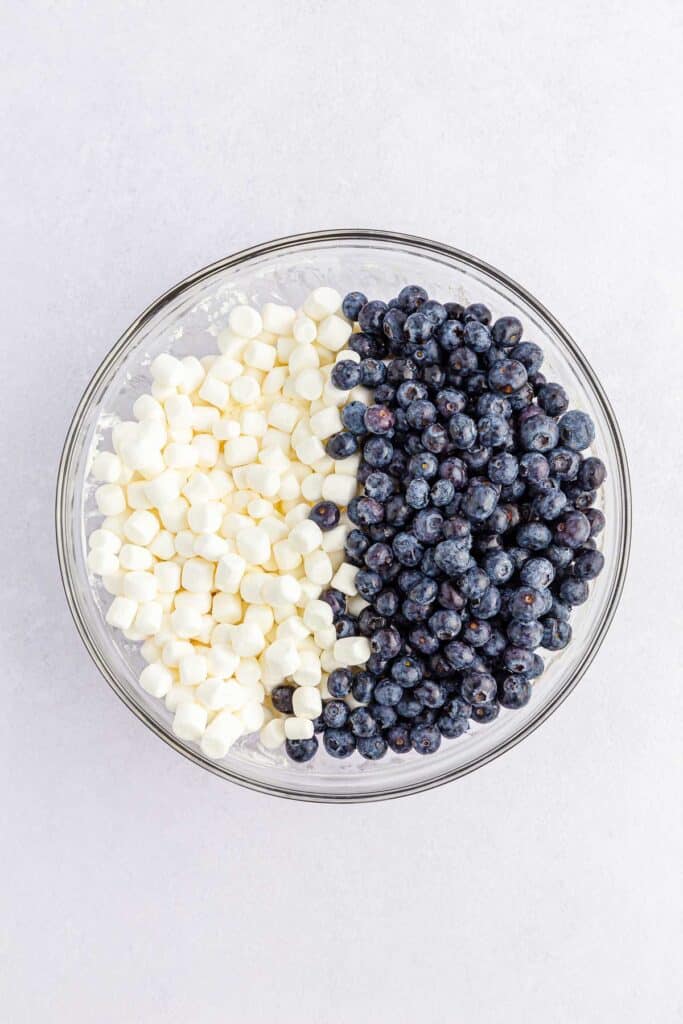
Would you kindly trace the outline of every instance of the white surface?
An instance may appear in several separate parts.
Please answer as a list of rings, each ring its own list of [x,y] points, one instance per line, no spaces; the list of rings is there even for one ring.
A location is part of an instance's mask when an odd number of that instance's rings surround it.
[[[541,2],[301,2],[27,3],[6,4],[3,38],[3,230],[2,566],[3,709],[0,742],[4,856],[0,974],[1,1018],[13,1024],[222,1022],[475,1021],[479,1024],[590,1024],[680,1021],[683,1005],[676,949],[680,946],[681,550],[680,415],[682,330],[680,208],[681,17],[676,0]],[[630,454],[635,504],[633,567],[618,617],[588,676],[558,714],[513,752],[464,781],[410,800],[351,808],[308,806],[276,801],[228,786],[181,759],[137,722],[98,677],[72,627],[59,585],[52,533],[52,494],[60,446],[75,404],[95,366],[134,316],[173,281],[237,248],[295,231],[349,225],[391,228],[432,236],[478,254],[528,286],[570,328],[596,368],[617,410]]]

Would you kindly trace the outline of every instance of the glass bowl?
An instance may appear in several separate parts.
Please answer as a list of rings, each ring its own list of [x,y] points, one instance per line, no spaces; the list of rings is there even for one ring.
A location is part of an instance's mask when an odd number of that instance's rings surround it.
[[[566,331],[537,300],[508,277],[478,259],[446,245],[411,236],[368,230],[337,230],[300,235],[270,242],[238,253],[193,274],[150,305],[119,339],[96,371],[77,408],[67,436],[59,470],[56,506],[57,543],[64,588],[76,626],[95,664],[114,691],[147,726],[180,753],[215,774],[245,786],[282,797],[329,802],[365,801],[406,795],[451,781],[481,766],[519,742],[549,716],[571,692],[592,661],[614,616],[626,573],[630,536],[630,495],[627,462],[621,437],[612,409],[587,359]],[[95,486],[87,477],[92,450],[100,443],[107,447],[112,426],[121,419],[130,419],[133,400],[150,385],[148,365],[159,352],[201,355],[216,351],[215,336],[225,325],[235,303],[277,301],[297,306],[312,288],[327,283],[341,291],[360,289],[372,297],[387,299],[406,283],[419,283],[442,301],[484,302],[496,316],[514,314],[524,323],[524,337],[539,342],[545,351],[544,373],[567,388],[572,406],[590,412],[597,428],[593,451],[605,461],[609,475],[599,497],[608,522],[599,540],[606,560],[603,572],[591,586],[590,600],[574,611],[572,643],[556,655],[545,651],[546,669],[525,709],[502,712],[490,725],[473,724],[466,736],[444,741],[435,756],[387,754],[380,762],[366,762],[357,756],[337,762],[321,750],[313,760],[301,766],[290,761],[283,750],[266,752],[253,737],[242,738],[223,761],[213,762],[204,757],[196,744],[184,743],[171,733],[171,716],[162,702],[147,695],[136,682],[144,664],[136,646],[106,625],[104,616],[110,597],[86,570],[86,537],[99,518],[94,501]]]

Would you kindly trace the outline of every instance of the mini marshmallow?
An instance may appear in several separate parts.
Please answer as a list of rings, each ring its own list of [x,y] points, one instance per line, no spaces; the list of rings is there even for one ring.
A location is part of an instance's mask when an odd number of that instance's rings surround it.
[[[126,574],[124,581],[124,596],[140,603],[154,600],[157,593],[157,582],[155,577],[152,573],[143,571],[134,571]]]
[[[125,510],[126,506],[126,499],[122,487],[117,484],[110,483],[101,485],[95,492],[95,499],[99,512],[104,516],[117,516]]]
[[[339,639],[334,643],[333,652],[334,657],[339,664],[346,666],[358,666],[366,663],[369,658],[371,653],[370,642],[366,637],[358,636],[352,636]]]
[[[220,591],[230,594],[236,594],[239,590],[240,583],[246,569],[247,563],[245,559],[240,555],[235,553],[229,553],[222,556],[219,560],[216,570],[215,581],[215,585]]]
[[[266,561],[270,555],[271,546],[268,534],[261,526],[251,526],[238,530],[235,539],[238,552],[249,564],[258,565]]]
[[[236,379],[230,386],[230,394],[233,401],[242,405],[249,405],[256,402],[260,394],[260,389],[258,381],[251,377],[243,376]]]
[[[174,441],[168,444],[164,450],[163,455],[166,466],[170,468],[190,470],[197,464],[198,458],[198,454],[191,444]]]
[[[329,557],[326,552],[320,550],[316,550],[304,556],[304,566],[307,578],[313,582],[322,585],[326,585],[331,581],[334,571]]]
[[[319,321],[328,316],[335,313],[339,310],[342,301],[341,296],[334,288],[323,286],[315,289],[307,298],[304,303],[303,308],[306,315],[317,321]]]
[[[294,641],[300,649],[301,643],[309,636],[310,631],[301,619],[295,615],[291,615],[279,624],[276,631],[276,639],[283,640],[289,639]]]
[[[318,702],[320,701],[319,691],[315,688],[319,686],[322,676],[322,672],[319,653],[303,649],[300,653],[300,663],[297,669],[293,674],[293,678],[300,688],[297,694],[303,690],[311,690],[316,694]],[[305,714],[295,700],[294,709],[296,714],[303,717],[318,717],[322,710],[322,705],[320,705],[320,711],[313,715]]]
[[[181,393],[189,395],[195,392],[200,386],[205,376],[205,370],[200,361],[195,356],[187,356],[181,359],[181,363],[183,368],[183,377],[182,382],[178,385],[178,389]]]
[[[238,713],[238,716],[246,733],[252,733],[258,731],[264,722],[265,718],[264,708],[261,703],[256,700],[249,700]]]
[[[331,315],[326,317],[319,323],[317,333],[317,341],[324,347],[333,352],[341,350],[346,344],[351,334],[352,330],[351,326],[347,321],[336,315]]]
[[[182,384],[184,379],[184,371],[183,364],[177,359],[169,354],[161,354],[152,361],[150,367],[150,371],[154,381],[164,388],[176,388]]]
[[[240,336],[249,339],[255,338],[260,334],[263,329],[263,323],[260,315],[254,308],[244,305],[234,307],[230,313],[228,322],[231,331]]]
[[[343,508],[347,506],[355,496],[357,491],[357,482],[355,476],[341,475],[334,473],[326,477],[322,486],[322,495],[325,500],[331,501]]]
[[[342,523],[333,529],[325,532],[323,536],[322,547],[328,554],[339,552],[344,552],[346,539],[348,532],[348,526]]]
[[[215,466],[219,457],[219,447],[218,442],[211,434],[196,434],[191,442],[191,446],[196,453],[197,457],[197,465],[205,469],[209,469]]]
[[[207,658],[202,655],[192,653],[181,657],[178,664],[181,684],[188,686],[195,686],[201,683],[207,678],[208,672],[208,663]]]
[[[258,493],[268,498],[275,497],[280,488],[280,477],[276,471],[261,464],[254,464],[248,466],[245,474],[249,487]]]
[[[336,629],[332,626],[325,626],[315,631],[315,642],[321,650],[331,649],[336,641]]]
[[[212,614],[218,623],[228,624],[232,625],[237,623],[241,620],[242,614],[242,603],[239,597],[235,594],[223,593],[214,594],[212,605]]]
[[[245,347],[243,355],[244,363],[248,366],[266,372],[272,369],[275,363],[276,353],[275,347],[262,341],[255,339]]]
[[[122,545],[122,539],[114,532],[104,528],[100,528],[93,531],[88,538],[88,544],[91,549],[100,549],[105,550],[112,554],[116,554],[120,552]]]
[[[152,505],[158,508],[178,498],[180,495],[183,484],[183,476],[180,471],[168,468],[152,479],[143,483],[147,499]]]
[[[295,715],[300,718],[315,719],[322,713],[322,703],[319,691],[314,685],[301,685],[294,692],[292,700],[293,710]]]
[[[179,497],[171,501],[166,502],[158,507],[159,514],[162,524],[169,532],[174,533],[185,528],[187,524],[187,514],[189,507],[189,503],[183,497]]]
[[[290,377],[296,377],[305,370],[310,369],[318,369],[320,365],[320,357],[316,349],[312,346],[299,346],[292,351],[288,359],[288,364]]]
[[[154,559],[152,554],[148,548],[139,545],[125,544],[121,548],[119,554],[119,562],[122,568],[129,571],[142,571],[150,569],[154,564]]]
[[[262,594],[264,602],[276,607],[288,604],[295,604],[300,595],[300,586],[297,580],[293,576],[285,574],[269,577],[262,587]]]
[[[286,739],[297,740],[310,739],[314,734],[314,726],[312,720],[305,718],[299,718],[291,717],[284,720],[284,731]]]
[[[193,557],[194,553],[194,546],[196,535],[190,530],[181,530],[175,536],[175,549],[178,555],[185,559]]]
[[[266,665],[275,672],[277,672],[283,679],[291,675],[298,668],[300,661],[299,653],[295,644],[292,640],[277,640],[266,649],[265,656]]]
[[[87,559],[87,566],[90,572],[96,575],[102,576],[106,576],[115,574],[119,568],[119,558],[110,551],[103,548],[94,547],[89,553]]]
[[[289,534],[288,539],[291,546],[299,553],[303,555],[307,555],[319,548],[322,542],[323,534],[319,526],[310,519],[305,519],[294,526]]]
[[[209,433],[213,431],[213,427],[220,419],[220,410],[211,406],[196,406],[192,406],[191,425],[193,430],[202,433]]]
[[[265,749],[270,750],[275,750],[282,746],[286,738],[284,724],[284,720],[274,718],[261,728],[259,735],[260,742]]]
[[[288,335],[292,329],[296,315],[294,309],[289,306],[272,303],[265,303],[261,311],[262,322],[264,330],[276,335]]]
[[[224,506],[221,502],[211,501],[206,501],[191,504],[188,514],[188,522],[191,529],[196,533],[215,533],[221,528],[224,516]]]
[[[173,427],[178,427],[183,428],[192,426],[192,419],[193,407],[189,397],[185,394],[176,394],[169,397],[164,403],[164,408],[168,422]]]
[[[173,684],[173,676],[166,666],[159,662],[155,662],[146,666],[142,671],[139,677],[139,683],[143,690],[152,696],[158,698],[165,697]]]
[[[203,626],[202,617],[200,613],[192,608],[177,608],[171,615],[171,626],[177,636],[181,639],[191,639],[199,636]]]
[[[312,435],[308,435],[297,440],[293,445],[295,451],[301,462],[309,466],[313,465],[325,456],[325,450],[320,440]]]
[[[215,566],[211,563],[199,557],[189,558],[183,565],[182,574],[182,584],[184,588],[192,593],[204,593],[212,590],[214,581]]]
[[[104,483],[112,484],[117,482],[121,476],[122,464],[120,458],[112,452],[102,451],[97,454],[93,460],[91,468],[91,474],[95,479]]]
[[[333,625],[333,613],[331,607],[327,602],[318,600],[312,600],[306,607],[303,614],[303,621],[308,628],[312,631],[320,630]]]
[[[138,607],[137,601],[127,596],[116,596],[108,610],[105,618],[107,623],[113,627],[123,630],[131,627],[135,617]]]
[[[288,540],[279,540],[273,546],[273,553],[278,569],[282,572],[287,572],[297,568],[302,560],[301,554],[296,550]]]
[[[158,602],[154,600],[140,604],[133,623],[133,629],[140,634],[144,636],[152,636],[158,633],[161,627],[163,619],[163,610],[162,605]]]
[[[274,623],[274,616],[273,609],[266,604],[258,605],[253,604],[248,607],[244,615],[244,623],[254,623],[260,628],[264,635],[268,634],[273,627]]]
[[[295,404],[288,402],[281,401],[273,403],[268,413],[268,423],[274,427],[287,433],[291,433],[296,425],[301,416],[301,411]]]
[[[177,667],[181,659],[186,656],[194,653],[194,647],[189,641],[176,639],[166,640],[162,648],[162,659],[165,665],[169,667]]]
[[[266,645],[266,642],[262,631],[255,623],[243,623],[233,627],[231,638],[232,651],[240,657],[252,657],[260,654]]]
[[[195,702],[185,701],[177,707],[172,725],[172,731],[179,738],[186,741],[195,741],[201,738],[206,728],[208,716],[206,708]]]
[[[224,355],[234,358],[239,357],[248,340],[227,328],[219,333],[216,340],[219,351]]]
[[[133,413],[136,419],[141,422],[150,419],[157,420],[163,423],[165,420],[165,414],[161,403],[148,394],[143,394],[136,399],[133,406]]]
[[[306,501],[315,502],[319,501],[322,496],[322,486],[325,478],[321,475],[316,473],[311,472],[301,481],[301,492]]]
[[[226,756],[233,745],[243,732],[243,724],[232,712],[225,710],[219,713],[208,726],[201,737],[200,745],[203,754],[213,760],[219,760]]]
[[[227,679],[233,675],[239,664],[240,660],[239,656],[232,651],[228,645],[221,645],[217,644],[211,646],[207,655],[208,665],[208,671],[211,676]]]
[[[256,438],[247,436],[242,436],[226,441],[224,448],[224,456],[226,464],[230,467],[235,466],[243,466],[254,462],[257,456],[258,450],[258,442]]]
[[[146,663],[150,664],[161,660],[161,649],[152,638],[149,638],[141,644],[140,651],[141,656]]]
[[[292,334],[295,341],[299,344],[311,344],[316,338],[317,329],[315,321],[305,314],[301,314],[296,317],[292,326]]]
[[[309,401],[312,401],[320,397],[323,391],[324,379],[320,371],[314,368],[304,369],[295,379],[295,390],[297,395]]]
[[[268,425],[266,414],[263,412],[255,410],[246,410],[241,414],[240,423],[241,434],[250,436],[261,437],[265,434]]]
[[[198,592],[194,593],[186,590],[181,590],[174,595],[174,604],[175,608],[191,608],[197,611],[201,614],[206,614],[210,609],[212,605],[212,595],[208,592]]]
[[[180,684],[174,683],[168,692],[164,700],[165,705],[168,711],[174,714],[182,703],[190,703],[194,702],[196,695],[193,689],[181,686]]]
[[[221,355],[213,363],[209,371],[209,377],[219,380],[227,384],[231,383],[243,374],[243,366],[239,361],[226,355]]]
[[[193,550],[193,554],[198,556],[208,561],[216,562],[222,557],[230,552],[230,542],[214,533],[206,533],[195,536]]]
[[[343,425],[338,408],[333,406],[325,408],[311,416],[310,421],[310,428],[312,434],[322,440],[327,438],[343,429]]]

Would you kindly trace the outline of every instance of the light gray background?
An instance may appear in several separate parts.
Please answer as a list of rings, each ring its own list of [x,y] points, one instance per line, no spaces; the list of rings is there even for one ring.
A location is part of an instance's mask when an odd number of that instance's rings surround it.
[[[681,7],[675,0],[372,2],[34,2],[5,0],[3,38],[2,418],[2,796],[1,1016],[8,1024],[234,1022],[463,1021],[485,1024],[679,1021],[683,1010],[679,964],[681,831],[681,393]],[[587,677],[561,710],[523,745],[466,780],[410,800],[347,808],[296,805],[230,787],[181,759],[137,722],[101,681],[77,638],[62,597],[53,542],[52,506],[57,460],[71,413],[90,374],[119,334],[151,299],[192,270],[246,245],[289,233],[337,225],[383,227],[431,236],[476,253],[527,285],[567,325],[587,353],[614,403],[630,453],[635,515],[633,563],[619,615]]]

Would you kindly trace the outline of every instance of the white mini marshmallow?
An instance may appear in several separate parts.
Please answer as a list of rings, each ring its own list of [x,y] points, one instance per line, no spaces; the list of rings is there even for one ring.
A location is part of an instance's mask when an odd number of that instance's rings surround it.
[[[216,644],[211,646],[207,655],[208,663],[208,671],[211,676],[227,679],[233,675],[240,662],[239,656],[227,645]]]
[[[230,394],[233,401],[241,405],[249,405],[255,402],[259,397],[260,393],[260,389],[258,381],[251,377],[243,376],[236,379],[230,386]]]
[[[228,384],[214,376],[207,376],[205,379],[199,392],[199,397],[203,400],[219,410],[224,410],[228,405],[230,398],[230,389]]]
[[[324,380],[322,373],[318,369],[312,368],[308,368],[299,373],[295,381],[295,390],[297,395],[309,401],[313,401],[319,398],[323,392]]]
[[[87,559],[87,566],[90,572],[99,576],[107,576],[116,574],[119,568],[119,558],[113,553],[103,548],[94,547],[89,553]]]
[[[188,522],[191,529],[196,533],[215,533],[221,528],[225,511],[224,505],[220,502],[214,501],[204,501],[191,505],[188,514]]]
[[[228,553],[220,558],[216,569],[215,582],[217,589],[227,594],[237,594],[239,590],[239,586],[247,566],[247,562],[241,555],[234,553]]]
[[[194,653],[182,656],[178,664],[181,684],[188,686],[195,686],[200,684],[207,678],[208,672],[208,662],[205,656]]]
[[[135,617],[138,607],[137,601],[126,596],[115,597],[106,614],[106,622],[113,627],[123,630],[131,627]]]
[[[295,526],[289,534],[288,541],[295,551],[303,555],[307,555],[314,551],[321,546],[323,534],[320,528],[316,523],[309,519],[304,519]]]
[[[163,607],[158,601],[154,600],[140,604],[135,617],[132,628],[138,633],[147,637],[152,636],[158,633],[162,625],[163,617]]]
[[[195,356],[186,356],[180,360],[183,368],[183,377],[182,381],[178,386],[179,391],[189,395],[195,392],[200,386],[205,376],[205,370],[200,361]]]
[[[186,701],[179,705],[176,711],[172,725],[172,731],[179,738],[186,741],[195,741],[201,738],[206,728],[208,716],[206,708],[196,702]]]
[[[314,685],[301,685],[294,692],[292,700],[293,710],[295,715],[300,718],[316,719],[322,712],[322,703],[319,691]]]
[[[144,571],[150,569],[154,564],[154,558],[150,550],[146,547],[130,544],[124,544],[121,548],[119,554],[119,561],[122,568],[128,571]]]
[[[358,568],[347,563],[343,563],[337,570],[332,579],[332,587],[340,591],[347,596],[352,597],[357,594],[357,589],[355,583],[355,578],[358,572]]]
[[[283,745],[286,738],[284,724],[284,720],[274,718],[262,727],[259,734],[260,741],[263,747],[268,750],[273,750],[277,749]]]
[[[214,594],[212,606],[212,614],[218,623],[232,625],[238,623],[242,617],[242,603],[239,596],[233,594],[223,593]]]
[[[285,678],[295,672],[299,665],[300,661],[300,656],[297,648],[295,644],[292,640],[277,640],[266,649],[265,658],[266,665],[273,671],[278,673],[281,678]]]
[[[319,600],[312,600],[306,607],[303,614],[303,621],[308,628],[312,631],[323,629],[327,627],[331,627],[333,623],[333,613],[331,607],[327,602]]]
[[[138,421],[142,421],[150,419],[158,420],[163,423],[165,420],[165,415],[162,404],[148,394],[143,394],[136,399],[133,406],[133,414]]]
[[[325,585],[331,581],[334,573],[333,566],[327,553],[322,550],[316,550],[304,556],[304,567],[307,578],[314,583]]]
[[[341,305],[341,296],[334,288],[323,286],[315,289],[307,298],[304,303],[303,309],[306,315],[317,321],[337,312]]]
[[[266,644],[264,636],[261,630],[253,623],[244,623],[240,625],[234,626],[231,635],[231,645],[233,650],[240,658],[245,657],[252,657],[260,654]]]
[[[352,330],[351,325],[344,319],[335,315],[331,315],[324,318],[318,325],[317,339],[320,344],[332,352],[336,352],[344,348],[351,334]]]
[[[352,636],[339,639],[335,642],[333,650],[334,657],[341,665],[350,666],[358,666],[366,663],[370,656],[371,650],[369,641],[366,637],[358,636]]]
[[[269,536],[262,526],[252,526],[238,530],[235,539],[238,552],[249,564],[257,565],[262,564],[270,557],[271,547]]]
[[[135,571],[126,574],[124,581],[124,596],[140,603],[154,600],[157,593],[157,581],[153,573],[142,571],[139,572]]]
[[[213,760],[219,760],[226,756],[233,745],[243,732],[243,725],[239,718],[229,711],[225,710],[219,713],[208,726],[201,737],[200,745],[203,754]]]
[[[162,648],[162,659],[165,665],[174,668],[178,666],[180,661],[183,656],[194,654],[194,646],[188,641],[174,638],[166,641]]]
[[[89,535],[88,540],[89,547],[92,549],[98,548],[107,551],[112,554],[117,554],[120,552],[122,545],[121,537],[113,531],[102,527],[95,530]]]
[[[288,335],[291,331],[296,316],[295,311],[292,307],[268,302],[264,304],[261,313],[263,329],[276,335]]]
[[[298,581],[291,575],[284,574],[270,577],[264,584],[262,590],[263,601],[275,607],[290,604],[295,604],[299,598],[300,594],[300,586]]]
[[[355,477],[347,475],[342,475],[334,473],[325,478],[322,488],[323,499],[331,501],[343,508],[347,506],[356,495],[357,489],[357,482]]]
[[[343,429],[343,425],[339,411],[337,407],[331,406],[323,409],[311,416],[310,421],[310,427],[312,434],[322,440],[324,440]]]
[[[173,675],[165,665],[159,662],[155,662],[147,665],[142,671],[139,677],[139,683],[143,690],[152,696],[158,698],[165,697],[173,684]]]
[[[260,314],[254,308],[244,305],[234,307],[229,316],[228,322],[231,331],[240,336],[249,339],[255,338],[260,334],[263,329],[263,323]]]
[[[198,557],[189,558],[183,565],[182,574],[182,584],[184,588],[192,593],[198,593],[203,594],[213,589],[215,568],[214,564]]]
[[[261,703],[256,700],[249,700],[238,713],[238,716],[246,733],[252,733],[258,731],[264,723],[265,717],[264,709]]]
[[[311,344],[316,338],[317,329],[315,321],[305,314],[300,314],[295,318],[292,328],[292,333],[293,337],[298,344]]]
[[[291,717],[284,720],[284,731],[286,739],[297,740],[310,739],[314,734],[314,727],[312,719]]]
[[[348,532],[348,526],[344,523],[340,523],[338,526],[324,533],[322,544],[322,548],[329,554],[340,552],[344,553],[346,539]]]
[[[111,483],[100,485],[95,492],[95,500],[99,511],[104,517],[117,516],[125,510],[126,506],[126,498],[122,487],[117,484]]]
[[[230,467],[243,466],[254,462],[257,456],[258,450],[258,442],[256,438],[247,436],[241,436],[236,438],[226,441],[224,448],[224,456],[226,464]]]
[[[274,346],[259,340],[253,340],[245,347],[243,355],[244,363],[248,366],[266,372],[272,369],[275,363],[276,355],[276,350]]]
[[[91,474],[95,479],[104,483],[114,484],[120,479],[122,468],[122,464],[120,458],[112,452],[102,451],[97,454],[93,460],[91,468]]]
[[[171,625],[173,630],[180,639],[191,639],[199,636],[203,626],[202,616],[199,612],[192,608],[177,608],[171,615]]]
[[[300,653],[300,663],[297,669],[293,674],[293,678],[300,688],[295,694],[294,708],[295,714],[305,717],[318,717],[322,710],[322,704],[320,710],[311,715],[305,713],[301,708],[310,706],[310,701],[307,697],[308,704],[300,705],[304,698],[299,698],[300,704],[296,700],[296,694],[302,690],[311,691],[317,695],[318,703],[320,699],[319,691],[315,688],[319,686],[322,676],[322,672],[319,653],[303,649]]]

